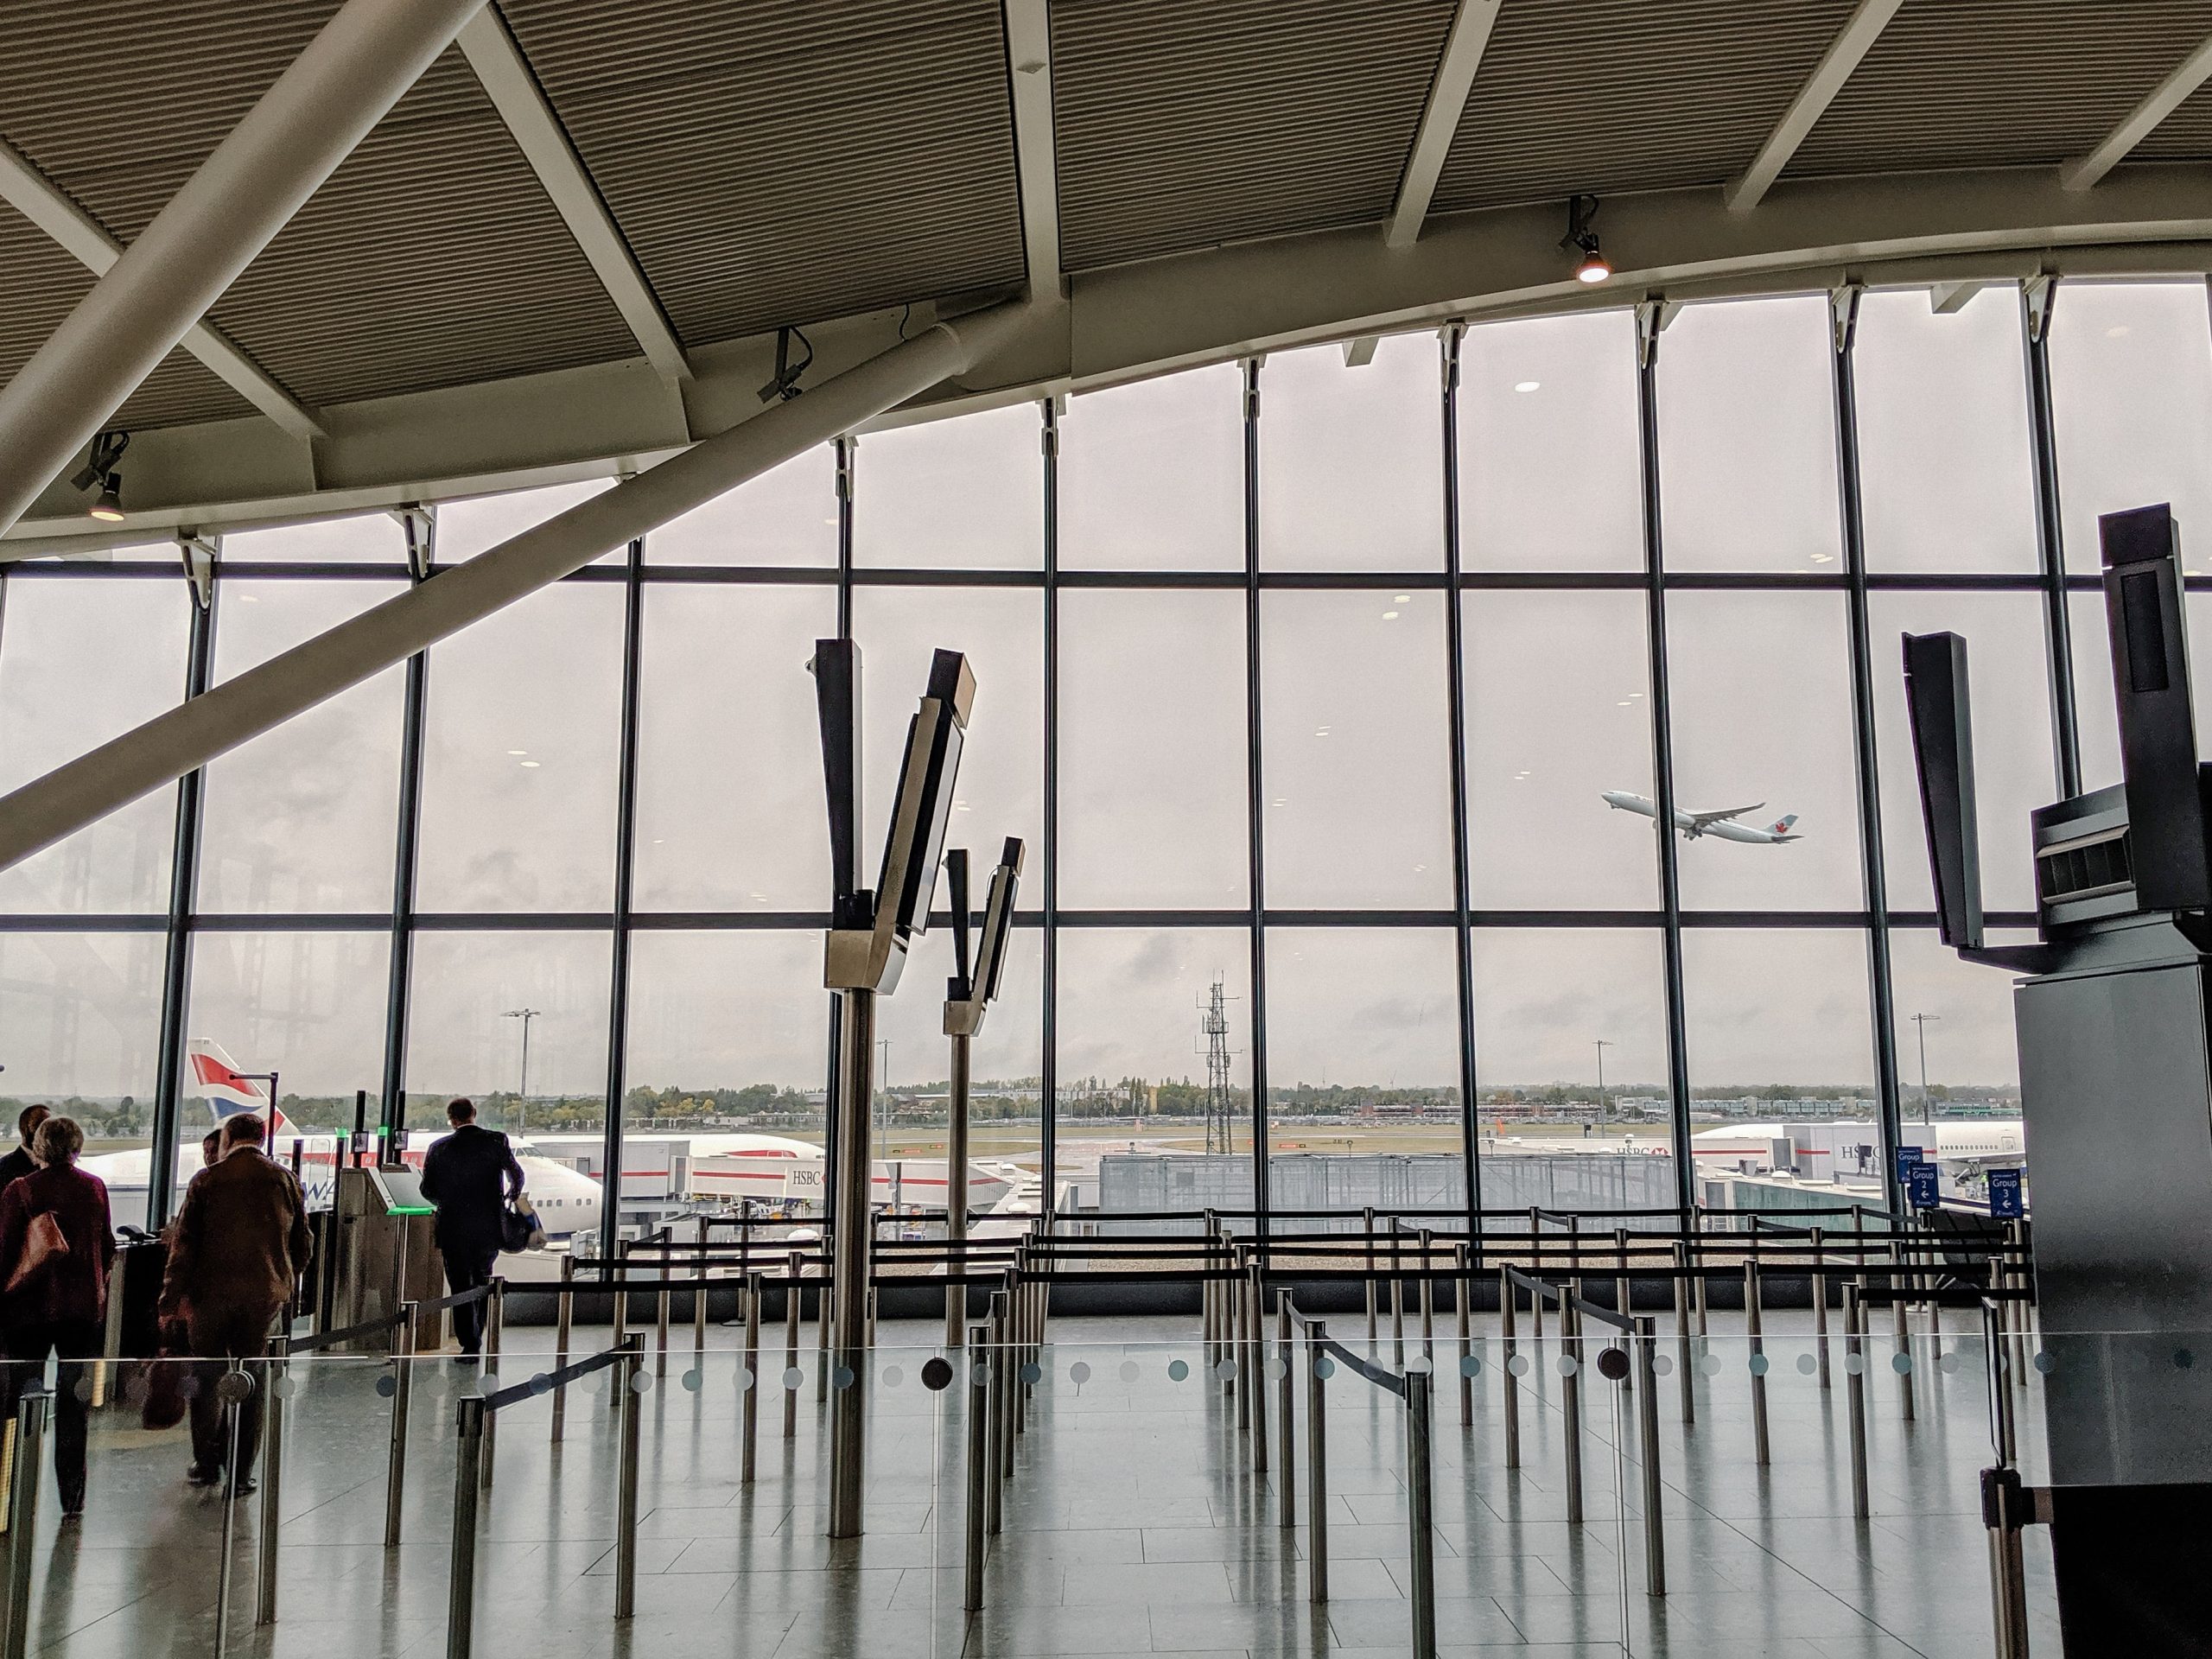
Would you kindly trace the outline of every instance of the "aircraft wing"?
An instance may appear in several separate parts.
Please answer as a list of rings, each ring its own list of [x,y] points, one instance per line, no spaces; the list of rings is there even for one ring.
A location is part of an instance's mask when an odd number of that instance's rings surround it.
[[[1741,807],[1722,810],[1693,813],[1689,815],[1697,827],[1701,828],[1708,824],[1739,817],[1746,814],[1762,810],[1766,803],[1761,802]]]

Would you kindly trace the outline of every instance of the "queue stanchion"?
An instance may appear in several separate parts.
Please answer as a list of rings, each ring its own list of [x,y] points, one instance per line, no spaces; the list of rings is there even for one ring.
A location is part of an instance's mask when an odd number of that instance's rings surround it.
[[[6,1659],[23,1659],[29,1646],[32,1555],[43,1461],[42,1447],[52,1410],[53,1397],[41,1384],[26,1390],[17,1401],[14,1425],[16,1432],[8,1502],[8,1580],[4,1643],[0,1644]]]
[[[620,1461],[616,1515],[615,1618],[629,1620],[635,1612],[642,1394],[645,1384],[641,1339],[631,1338],[628,1351],[613,1372],[620,1392]]]
[[[2000,1465],[2009,1468],[2016,1461],[2016,1430],[2002,1321],[2002,1304],[1986,1299],[1982,1305],[1986,1368],[1992,1412],[1993,1436]]]
[[[494,1277],[486,1288],[484,1367],[481,1375],[496,1387],[504,1325],[504,1279]],[[496,1476],[497,1412],[487,1414],[483,1440],[484,1484],[489,1488]]]
[[[1268,1434],[1265,1357],[1266,1343],[1262,1268],[1255,1260],[1249,1266],[1247,1284],[1243,1287],[1249,1310],[1248,1323],[1251,1336],[1248,1388],[1251,1401],[1252,1465],[1255,1473],[1265,1474],[1268,1468]]]
[[[223,1519],[218,1580],[214,1649],[219,1656],[227,1653],[239,1486],[247,1475],[242,1455],[245,1444],[245,1425],[252,1398],[252,1380],[235,1358],[216,1382],[227,1425],[228,1453],[223,1480]],[[19,1470],[26,1446],[19,1416],[17,1451]],[[16,1541],[27,1559],[31,1535],[28,1530]],[[40,1464],[35,1456],[28,1465],[34,1482],[36,1478]]]
[[[985,1357],[985,1328],[979,1325],[966,1332],[969,1369],[967,1409],[967,1484],[963,1525],[963,1609],[970,1613],[982,1611],[987,1542],[987,1522],[995,1505],[990,1495],[995,1485],[989,1478],[991,1452],[990,1369]]]
[[[1391,1331],[1395,1366],[1402,1371],[1404,1366],[1403,1294],[1402,1267],[1401,1255],[1401,1218],[1394,1214],[1389,1218],[1389,1244]]]
[[[1003,1432],[1007,1411],[1006,1358],[1007,1292],[1002,1289],[990,1292],[985,1361],[987,1417],[985,1427],[987,1467],[985,1522],[988,1532],[995,1535],[1001,1530],[1002,1499],[1001,1486],[1006,1465],[1000,1448],[1002,1441],[1010,1445],[1010,1436]]]
[[[1814,1309],[1818,1381],[1820,1389],[1826,1390],[1831,1388],[1830,1351],[1827,1307],[1827,1280],[1823,1230],[1816,1224],[1810,1228],[1811,1251],[1815,1261],[1811,1287]]]
[[[1569,1525],[1580,1527],[1584,1518],[1580,1395],[1581,1346],[1580,1339],[1580,1321],[1571,1295],[1561,1292],[1559,1319],[1567,1516]],[[1535,1298],[1541,1305],[1542,1294],[1537,1291]]]
[[[671,1255],[667,1227],[663,1227],[658,1244],[658,1269],[663,1281],[658,1296],[656,1348],[654,1370],[657,1377],[665,1378],[670,1336],[672,1293],[669,1281]]]
[[[694,1331],[694,1366],[703,1374],[709,1314],[707,1285],[709,1272],[707,1217],[698,1217],[692,1306]]]
[[[1014,1302],[1016,1294],[1014,1271],[1009,1268],[1003,1274],[1001,1290],[995,1294],[994,1321],[997,1351],[995,1359],[998,1415],[999,1482],[1011,1479],[1015,1465],[1015,1421],[1019,1408]]]
[[[1865,1521],[1870,1515],[1866,1403],[1867,1348],[1866,1309],[1860,1285],[1847,1282],[1843,1291],[1846,1332],[1846,1368],[1847,1377],[1847,1410],[1853,1517]]]
[[[1366,1261],[1364,1281],[1365,1295],[1366,1337],[1371,1348],[1377,1338],[1376,1253],[1375,1247],[1375,1212],[1372,1206],[1365,1206],[1362,1211]]]
[[[262,1486],[257,1555],[257,1627],[272,1625],[277,1618],[277,1562],[278,1531],[283,1462],[289,1338],[281,1335],[273,1339],[271,1357],[263,1362],[265,1402],[264,1414]]]
[[[1432,1374],[1422,1371],[1406,1372],[1403,1379],[1406,1421],[1410,1569],[1409,1598],[1411,1605],[1414,1659],[1436,1659],[1436,1605],[1433,1548],[1431,1435]]]
[[[1675,1276],[1675,1309],[1677,1332],[1677,1363],[1681,1421],[1687,1426],[1695,1424],[1693,1357],[1690,1324],[1690,1284],[1689,1247],[1686,1241],[1678,1241],[1674,1244]]]
[[[786,1338],[783,1380],[784,1401],[782,1438],[787,1440],[795,1440],[799,1385],[793,1379],[798,1370],[803,1306],[802,1257],[796,1250],[789,1255],[787,1268],[789,1276],[785,1288]]]
[[[1460,1426],[1471,1428],[1473,1420],[1473,1375],[1471,1325],[1471,1281],[1469,1274],[1469,1247],[1464,1243],[1454,1246],[1455,1278],[1453,1281],[1456,1308]]]
[[[816,1402],[819,1405],[827,1402],[831,1369],[831,1332],[836,1293],[826,1263],[824,1275],[819,1283],[815,1300],[817,1340]]]
[[[1510,1266],[1500,1265],[1499,1273],[1504,1436],[1504,1466],[1509,1470],[1518,1470],[1521,1460],[1519,1376],[1515,1364],[1519,1354],[1516,1331],[1516,1299]]]
[[[458,1435],[449,1575],[447,1659],[471,1659],[475,1609],[477,1538],[482,1459],[483,1427],[487,1414],[482,1396],[464,1398],[458,1404]]]
[[[1909,1320],[1909,1279],[1904,1271],[1904,1250],[1901,1242],[1893,1241],[1891,1249],[1891,1270],[1890,1286],[1895,1348],[1900,1362],[1894,1366],[1897,1376],[1900,1412],[1903,1421],[1912,1421],[1916,1416],[1915,1390],[1912,1372],[1912,1351]]]
[[[1632,1286],[1630,1278],[1629,1231],[1626,1227],[1617,1227],[1615,1233],[1617,1264],[1615,1312],[1625,1318],[1632,1313]]]
[[[745,1344],[740,1386],[742,1391],[741,1413],[741,1484],[751,1484],[756,1478],[759,1400],[760,1396],[760,1354],[761,1304],[764,1290],[764,1277],[758,1270],[748,1272],[745,1281]]]
[[[414,1367],[412,1362],[417,1317],[414,1303],[402,1303],[392,1341],[393,1383],[389,1431],[384,1542],[387,1550],[400,1544],[406,1479],[406,1456],[409,1436]]]
[[[575,1262],[573,1255],[563,1255],[561,1265],[560,1290],[557,1299],[554,1368],[556,1376],[567,1365],[571,1339]],[[551,1404],[550,1440],[556,1443],[563,1439],[565,1427],[566,1382],[556,1382],[554,1388]]]
[[[1277,1338],[1281,1370],[1278,1383],[1280,1438],[1276,1480],[1279,1494],[1280,1526],[1286,1531],[1294,1531],[1296,1520],[1294,1465],[1294,1333],[1290,1292],[1285,1287],[1277,1289]]]
[[[1764,1467],[1770,1462],[1770,1452],[1764,1359],[1761,1281],[1758,1260],[1752,1258],[1745,1262],[1745,1299],[1749,1368],[1751,1374],[1751,1402],[1756,1465]]]
[[[1657,1322],[1655,1316],[1637,1318],[1635,1333],[1637,1363],[1638,1430],[1642,1497],[1644,1512],[1648,1594],[1656,1598],[1666,1595],[1663,1501],[1656,1395],[1656,1367]]]
[[[1319,1320],[1307,1323],[1307,1421],[1309,1600],[1324,1605],[1329,1600],[1325,1380],[1325,1327]]]
[[[1418,1298],[1423,1358],[1433,1367],[1434,1336],[1434,1280],[1430,1276],[1433,1265],[1433,1234],[1431,1229],[1420,1229],[1421,1274]]]

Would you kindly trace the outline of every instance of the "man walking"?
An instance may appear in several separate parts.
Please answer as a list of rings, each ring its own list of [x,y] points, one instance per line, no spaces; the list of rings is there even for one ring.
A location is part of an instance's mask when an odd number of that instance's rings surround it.
[[[505,1134],[480,1127],[473,1102],[461,1097],[449,1103],[447,1114],[453,1131],[429,1148],[424,1160],[421,1190],[436,1210],[434,1234],[451,1292],[457,1294],[488,1283],[503,1241],[502,1218],[508,1201],[521,1195],[525,1178]],[[480,1299],[453,1309],[454,1330],[464,1360],[480,1355],[486,1319],[486,1304]]]
[[[175,1222],[159,1307],[165,1326],[183,1326],[184,1349],[196,1360],[190,1408],[194,1459],[188,1478],[195,1484],[214,1484],[228,1475],[238,1493],[249,1492],[261,1421],[260,1376],[253,1377],[256,1392],[240,1406],[234,1467],[223,1439],[221,1386],[228,1361],[264,1357],[271,1322],[289,1300],[311,1245],[302,1194],[292,1173],[264,1154],[267,1123],[257,1115],[239,1114],[224,1122],[221,1157],[193,1178]]]

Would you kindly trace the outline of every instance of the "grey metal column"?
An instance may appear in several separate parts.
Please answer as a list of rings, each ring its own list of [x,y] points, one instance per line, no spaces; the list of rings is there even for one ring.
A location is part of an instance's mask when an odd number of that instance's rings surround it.
[[[840,1130],[833,1176],[836,1211],[832,1238],[830,1365],[849,1373],[848,1386],[833,1389],[830,1399],[831,1439],[830,1537],[858,1537],[861,1529],[866,1395],[859,1382],[866,1369],[866,1325],[869,1269],[871,1147],[869,1123],[874,1051],[874,991],[849,988],[842,995]]]
[[[2061,493],[2048,349],[2048,329],[2058,289],[2055,277],[2031,278],[2023,286],[2021,302],[2031,447],[2037,496],[2037,530],[2042,575],[2054,762],[2059,795],[2063,798],[2081,793],[2082,781],[2061,508]]]
[[[0,533],[10,528],[280,231],[299,208],[450,43],[482,0],[347,0],[0,392]]]
[[[1452,862],[1456,965],[1459,1022],[1459,1068],[1462,1160],[1466,1193],[1466,1222],[1478,1271],[1482,1262],[1480,1159],[1477,1148],[1478,1047],[1472,961],[1463,629],[1457,410],[1463,327],[1453,327],[1442,341],[1442,484],[1445,535],[1449,765],[1452,834]]]
[[[1431,1434],[1431,1376],[1427,1372],[1410,1372],[1404,1376],[1410,1567],[1408,1592],[1412,1622],[1412,1649],[1415,1659],[1435,1659],[1437,1638],[1433,1548]]]
[[[1042,403],[1044,611],[1043,624],[1043,763],[1040,1113],[1041,1202],[1047,1215],[1057,1210],[1057,866],[1058,793],[1058,428],[1055,402],[1048,397]]]
[[[459,1402],[454,1498],[451,1537],[447,1642],[447,1659],[469,1659],[473,1651],[478,1521],[480,1491],[482,1431],[486,1411],[481,1396],[471,1396]]]
[[[1672,826],[1675,804],[1656,380],[1662,304],[1647,300],[1637,309],[1638,406],[1643,526],[1646,546],[1647,622],[1652,728],[1655,825]],[[1691,1166],[1690,1082],[1687,1047],[1677,841],[1670,828],[1655,833],[1663,922],[1662,970],[1665,985],[1669,1090],[1679,1205],[1687,1211],[1695,1202],[1694,1173]]]
[[[603,1140],[602,1232],[606,1237],[619,1236],[623,1164],[623,1094],[626,1084],[628,995],[632,955],[631,923],[634,877],[642,626],[644,541],[640,537],[629,542],[624,582],[625,601],[615,855],[613,878],[607,1067]],[[664,1371],[668,1297],[664,1289],[660,1297],[662,1367]],[[668,1277],[668,1253],[662,1251],[661,1277]]]
[[[1267,1092],[1267,1023],[1261,646],[1259,463],[1260,365],[1256,359],[1244,361],[1244,486],[1249,868],[1250,919],[1252,1147],[1255,1237],[1265,1239],[1268,1231]]]
[[[175,1154],[182,1133],[180,1125],[192,950],[191,918],[195,906],[204,772],[196,767],[179,779],[175,807],[156,1093],[153,1111],[148,1183],[149,1226],[158,1230],[169,1218],[176,1185]],[[217,583],[212,559],[205,594],[194,584],[185,693],[187,700],[204,694],[211,678]]]
[[[957,1248],[967,1239],[969,1125],[969,1121],[971,1086],[972,1035],[963,1033],[950,1037],[950,1118],[947,1149],[947,1244]],[[946,1294],[946,1347],[956,1349],[963,1339],[966,1325],[967,1287],[964,1282],[948,1285]],[[965,1276],[965,1252],[953,1247],[947,1251],[949,1276]]]
[[[386,1132],[386,1145],[404,1122],[404,1080],[411,998],[411,970],[426,724],[428,652],[417,652],[407,658],[404,691],[385,1046],[379,1119]],[[435,515],[426,508],[402,514],[411,580],[419,585],[435,570]]]

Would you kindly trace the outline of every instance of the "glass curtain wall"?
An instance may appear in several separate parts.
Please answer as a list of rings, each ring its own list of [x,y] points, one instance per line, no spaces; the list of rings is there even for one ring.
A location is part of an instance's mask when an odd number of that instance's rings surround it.
[[[1719,1179],[1777,1122],[1857,1121],[1862,1152],[1910,1119],[2018,1110],[2002,978],[1962,969],[1936,944],[1902,715],[1899,633],[1956,626],[1974,642],[1992,925],[2031,925],[2021,816],[2069,779],[2113,772],[2093,516],[2140,500],[2211,501],[2212,331],[2202,283],[2075,283],[2044,308],[2003,284],[1937,308],[1926,290],[1700,302],[1664,317],[1613,311],[1390,338],[1361,363],[1329,346],[849,439],[795,461],[0,877],[0,1043],[7,1104],[66,1103],[105,1151],[198,1138],[186,1044],[218,1042],[242,1071],[280,1072],[286,1114],[308,1131],[346,1124],[356,1097],[417,1128],[462,1092],[549,1155],[595,1171],[615,1111],[633,1223],[739,1197],[801,1202],[820,1182],[830,1023],[819,973],[827,855],[808,657],[844,626],[866,650],[868,835],[873,850],[931,648],[967,651],[980,686],[951,821],[982,880],[1009,835],[1027,852],[1006,987],[976,1049],[977,1192],[1007,1208],[1295,1211],[1665,1208]],[[166,544],[8,569],[0,601],[0,786],[12,786],[415,580],[399,520],[374,516],[229,537],[203,606]],[[952,947],[940,913],[882,1014],[876,1113],[879,1198],[924,1206],[942,1195],[948,1068],[940,1008]],[[439,508],[434,559],[469,558],[582,497],[580,486]],[[1678,833],[1656,823],[1669,779]]]

